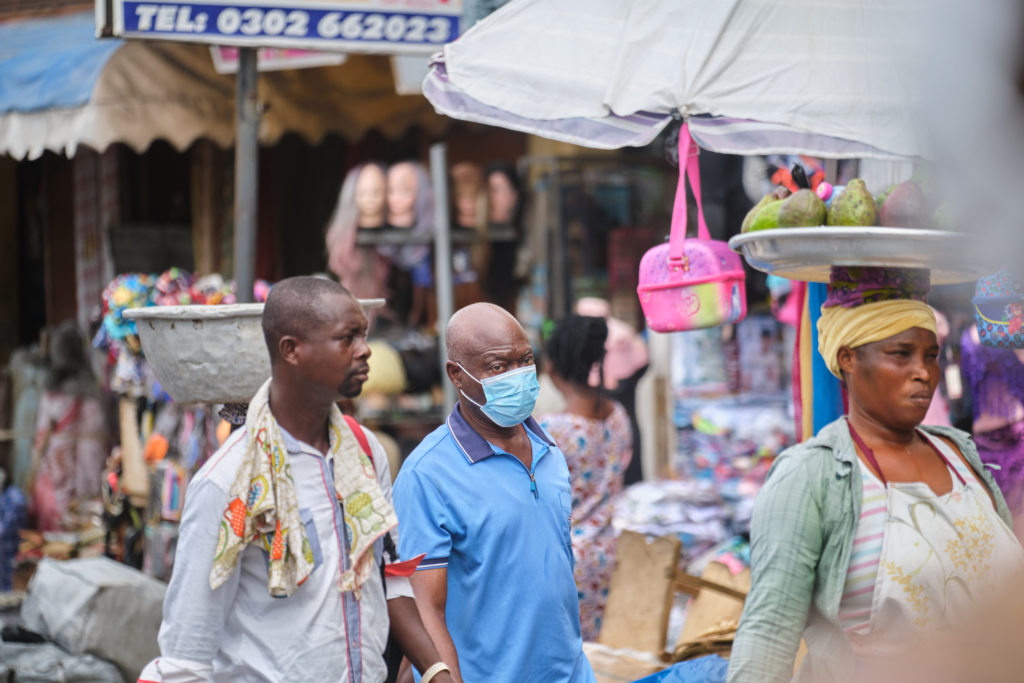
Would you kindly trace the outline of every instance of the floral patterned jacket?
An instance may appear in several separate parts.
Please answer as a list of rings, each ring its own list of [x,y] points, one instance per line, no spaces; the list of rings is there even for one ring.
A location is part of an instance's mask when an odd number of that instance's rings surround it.
[[[844,416],[822,429],[816,437],[786,450],[776,459],[756,500],[751,529],[752,582],[730,659],[728,683],[808,683],[842,683],[852,678],[855,668],[853,649],[839,624],[838,614],[862,500],[862,483],[855,448]],[[997,514],[1012,528],[1012,517],[998,486],[980,460],[974,443],[969,434],[949,427],[920,426],[924,432],[951,440],[995,498]],[[802,637],[809,650],[795,678],[792,670]]]

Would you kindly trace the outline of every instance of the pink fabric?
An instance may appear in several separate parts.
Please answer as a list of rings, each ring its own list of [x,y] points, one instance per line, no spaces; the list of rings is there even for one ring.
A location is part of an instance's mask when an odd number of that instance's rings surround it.
[[[340,283],[357,298],[364,299],[381,298],[386,296],[389,265],[387,259],[379,254],[375,247],[357,246],[352,243],[350,252],[340,248],[331,250],[330,261],[330,268],[339,278]]]
[[[945,398],[941,390],[937,388],[922,424],[934,426],[952,426],[949,416],[950,412]],[[937,339],[940,349],[940,358],[945,341],[949,334],[950,328],[948,321],[942,313],[932,308],[936,315],[937,331]]]
[[[605,346],[606,352],[604,367],[605,387],[610,390],[617,387],[619,381],[631,377],[641,368],[648,364],[648,354],[646,345],[629,324],[614,318],[607,318],[608,334]]]
[[[59,530],[61,520],[73,500],[99,496],[101,475],[107,455],[106,426],[102,408],[98,400],[70,395],[49,390],[42,397],[39,404],[35,445],[38,461],[33,489],[32,508],[37,516],[39,531]]]

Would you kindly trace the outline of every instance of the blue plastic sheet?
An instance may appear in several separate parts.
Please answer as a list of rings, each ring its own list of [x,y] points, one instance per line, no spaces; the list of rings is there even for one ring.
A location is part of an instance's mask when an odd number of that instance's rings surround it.
[[[78,107],[87,103],[102,70],[115,51],[121,47],[124,41],[113,39],[96,40],[93,12],[51,18],[13,21],[0,24],[0,114]]]
[[[813,431],[815,435],[823,428],[844,414],[841,383],[829,370],[824,359],[818,351],[818,341],[817,322],[821,315],[821,307],[828,295],[827,285],[823,283],[809,283],[808,288],[812,353],[813,419]]]
[[[725,683],[728,669],[728,662],[717,655],[703,657],[678,663],[660,672],[638,680],[634,683]]]

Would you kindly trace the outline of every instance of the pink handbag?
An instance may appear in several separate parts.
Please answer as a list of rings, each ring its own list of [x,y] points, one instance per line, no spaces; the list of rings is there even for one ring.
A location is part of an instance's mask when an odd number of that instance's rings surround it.
[[[680,176],[675,198],[669,243],[649,249],[640,262],[638,293],[648,327],[656,332],[675,332],[714,327],[742,320],[746,314],[745,273],[740,256],[728,248],[727,242],[711,240],[706,224],[702,206],[698,159],[699,149],[689,135],[688,126],[684,123],[680,131],[679,144],[679,160]],[[688,172],[698,210],[698,239],[686,239],[687,219],[685,180]]]

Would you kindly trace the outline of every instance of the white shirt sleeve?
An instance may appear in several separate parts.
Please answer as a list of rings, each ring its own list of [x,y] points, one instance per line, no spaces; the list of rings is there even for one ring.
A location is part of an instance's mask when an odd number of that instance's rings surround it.
[[[363,431],[366,437],[372,453],[374,465],[380,487],[385,499],[393,505],[392,488],[392,480],[390,472],[390,465],[387,453],[374,433],[363,426]],[[388,600],[400,597],[414,597],[410,582],[407,577],[385,577],[386,591]],[[396,548],[398,547],[399,533],[397,526],[389,532]]]
[[[226,619],[234,603],[241,573],[238,569],[216,590],[210,589],[210,575],[218,541],[221,523],[229,495],[209,479],[199,475],[189,485],[179,532],[175,564],[163,607],[163,619],[159,635],[159,643],[162,656],[149,665],[140,680],[174,683],[208,683],[213,679],[213,662],[218,652]]]

